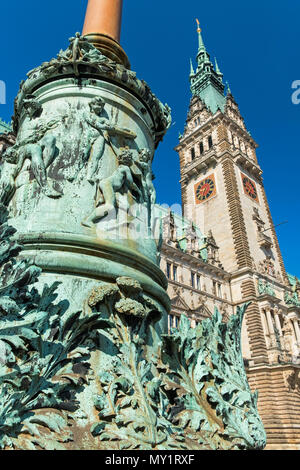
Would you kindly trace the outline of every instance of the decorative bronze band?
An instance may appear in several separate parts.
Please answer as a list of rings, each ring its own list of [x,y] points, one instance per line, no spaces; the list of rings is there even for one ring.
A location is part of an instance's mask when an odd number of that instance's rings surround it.
[[[130,63],[128,58],[125,52],[118,42],[113,39],[105,34],[94,33],[90,33],[83,36],[91,43],[101,52],[107,57],[115,62],[120,64],[126,67],[126,69],[130,69]]]
[[[166,291],[167,281],[161,269],[143,255],[139,255],[128,248],[106,240],[94,240],[87,236],[62,233],[30,233],[19,235],[17,240],[21,243],[24,250],[22,256],[33,259],[36,265],[46,272],[58,272],[62,274],[71,274],[100,280],[111,281],[118,277],[129,276],[138,280],[146,292],[159,299],[168,311],[170,306],[170,301]],[[83,264],[83,254],[85,260]]]

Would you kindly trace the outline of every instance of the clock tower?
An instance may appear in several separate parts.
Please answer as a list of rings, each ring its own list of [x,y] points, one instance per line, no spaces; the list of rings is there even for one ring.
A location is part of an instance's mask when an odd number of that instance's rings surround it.
[[[230,280],[233,304],[237,305],[249,300],[251,304],[247,312],[243,335],[244,347],[252,364],[264,364],[270,360],[264,332],[264,325],[268,320],[262,313],[261,295],[258,286],[269,286],[269,298],[273,309],[276,305],[275,296],[283,300],[285,287],[288,281],[263,184],[262,171],[257,161],[256,152],[257,145],[247,129],[236,102],[230,90],[229,85],[225,86],[217,61],[213,64],[204,44],[198,22],[198,51],[196,59],[196,70],[191,60],[190,81],[192,94],[185,129],[175,150],[179,153],[181,172],[182,202],[185,217],[191,220],[206,233],[212,233],[219,249],[219,257],[225,271],[230,273]]]

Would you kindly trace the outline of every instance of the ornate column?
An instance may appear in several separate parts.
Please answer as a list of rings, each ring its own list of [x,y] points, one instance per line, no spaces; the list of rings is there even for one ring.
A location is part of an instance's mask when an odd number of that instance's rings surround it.
[[[293,317],[295,318],[292,318],[292,320],[295,332],[296,338],[298,345],[299,347],[300,345],[300,330],[297,317]]]
[[[29,72],[27,81],[22,82],[15,104],[14,129],[17,135],[16,143],[6,153],[2,175],[2,201],[9,200],[9,213],[24,248],[22,256],[30,258],[43,270],[40,285],[59,280],[58,299],[68,298],[72,309],[80,309],[86,301],[89,293],[99,282],[115,282],[117,278],[127,276],[139,282],[144,292],[157,300],[166,314],[169,308],[169,300],[166,290],[167,282],[159,266],[159,253],[161,240],[160,223],[155,219],[154,206],[156,195],[152,180],[152,162],[155,150],[170,124],[170,110],[155,97],[145,82],[138,79],[136,74],[107,56],[105,47],[101,45],[101,52],[92,45],[89,36],[83,37],[77,33],[66,50],[59,53],[57,57]],[[96,23],[98,34],[110,33],[114,40],[118,39],[122,1],[90,1],[84,30],[88,34]],[[104,21],[102,15],[114,15],[110,22]],[[166,330],[166,315],[163,316],[161,327]],[[109,29],[103,30],[103,21]]]
[[[280,317],[280,313],[278,309],[274,309],[274,314],[276,327],[278,331],[280,336],[282,336],[283,335],[281,325],[279,315]]]
[[[282,350],[285,350],[285,343],[282,329],[280,319],[281,314],[282,316],[282,311],[281,311],[276,307],[274,310],[274,314],[276,327],[279,334],[279,338],[280,344]]]
[[[265,308],[267,320],[269,332],[270,335],[274,335],[275,334],[274,329],[274,327],[271,315],[270,308],[271,307],[267,307]]]
[[[274,347],[276,344],[275,332],[273,323],[271,314],[270,307],[265,307],[267,319],[268,325],[268,327],[270,335],[271,342],[271,346]]]
[[[291,321],[286,317],[285,316],[284,321],[283,328],[282,328],[284,340],[285,349],[291,356],[293,352],[294,334],[292,330],[293,330],[291,323]]]
[[[118,42],[120,41],[122,11],[123,0],[89,0],[82,34],[83,36],[88,34],[95,33],[106,35]]]

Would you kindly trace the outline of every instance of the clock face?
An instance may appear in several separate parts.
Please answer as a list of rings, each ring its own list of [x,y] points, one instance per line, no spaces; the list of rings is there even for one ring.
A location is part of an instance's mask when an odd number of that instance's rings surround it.
[[[214,175],[211,175],[206,178],[195,185],[194,189],[195,193],[195,199],[197,204],[204,202],[216,194],[216,187]]]
[[[241,174],[242,178],[242,181],[245,194],[255,201],[258,202],[258,195],[255,182],[253,181],[247,176],[243,174]]]

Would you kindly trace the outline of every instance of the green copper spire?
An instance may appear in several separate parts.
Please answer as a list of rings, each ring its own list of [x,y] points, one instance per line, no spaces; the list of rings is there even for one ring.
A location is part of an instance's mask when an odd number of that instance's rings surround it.
[[[223,77],[222,71],[221,73],[219,66],[218,65],[218,63],[216,57],[215,59],[215,68],[217,75],[221,76],[219,77]]]
[[[198,65],[197,68],[196,73],[190,74],[191,90],[193,96],[198,96],[203,101],[213,114],[215,114],[219,108],[223,113],[226,100],[224,93],[224,85],[222,81],[223,75],[220,70],[216,60],[215,63],[215,69],[206,50],[201,33],[201,29],[198,20],[196,20],[197,24],[198,41],[199,43],[198,47],[197,60]]]
[[[232,94],[231,91],[228,80],[226,83],[227,87],[227,95],[230,94]]]
[[[206,52],[205,46],[203,41],[201,33],[202,31],[200,27],[199,21],[200,20],[196,19],[197,24],[198,42],[198,53],[202,52]]]
[[[190,77],[194,76],[195,74],[193,67],[192,60],[191,58],[190,61]]]

